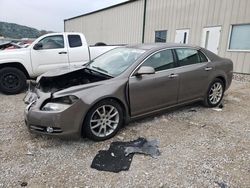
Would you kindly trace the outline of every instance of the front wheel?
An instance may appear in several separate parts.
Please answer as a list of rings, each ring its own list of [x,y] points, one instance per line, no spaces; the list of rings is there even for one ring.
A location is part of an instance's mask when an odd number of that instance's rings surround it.
[[[6,94],[17,94],[23,91],[26,85],[26,77],[24,73],[18,69],[17,68],[9,67],[5,67],[7,68],[2,68],[0,71],[0,91],[1,91]]]
[[[121,107],[116,101],[112,100],[105,100],[96,104],[87,114],[84,124],[84,130],[87,137],[93,140],[98,141],[102,141],[110,138],[114,136],[119,130],[122,125],[123,121],[123,112]]]
[[[204,100],[204,105],[208,107],[215,107],[220,104],[221,100],[223,99],[225,87],[223,81],[219,79],[215,79],[210,85]]]

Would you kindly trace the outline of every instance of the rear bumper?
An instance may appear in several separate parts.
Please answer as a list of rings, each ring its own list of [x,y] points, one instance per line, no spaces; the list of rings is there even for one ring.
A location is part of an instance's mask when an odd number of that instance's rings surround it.
[[[227,76],[227,80],[225,90],[227,90],[231,85],[233,77],[233,71],[232,71],[228,73]]]

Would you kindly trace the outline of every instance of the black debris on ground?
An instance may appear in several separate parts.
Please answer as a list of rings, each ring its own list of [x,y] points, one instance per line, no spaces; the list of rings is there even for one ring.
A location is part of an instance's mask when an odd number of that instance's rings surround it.
[[[26,182],[22,182],[21,185],[21,187],[25,187],[29,184]]]
[[[149,141],[149,142],[144,138],[137,138],[139,139],[133,141],[127,142],[115,142],[111,143],[110,148],[107,150],[102,150],[98,152],[98,153],[93,160],[91,166],[91,168],[93,168],[100,171],[104,171],[113,172],[117,173],[121,171],[125,171],[129,170],[133,157],[135,153],[141,153],[155,157],[159,155],[160,155],[160,153],[158,149],[158,142],[156,141]]]
[[[223,182],[216,182],[218,181],[214,182],[221,188],[228,188],[228,186]]]
[[[221,104],[220,103],[218,107],[222,109],[224,106],[222,103]]]
[[[193,109],[189,109],[188,112],[197,112],[197,110],[192,108]]]

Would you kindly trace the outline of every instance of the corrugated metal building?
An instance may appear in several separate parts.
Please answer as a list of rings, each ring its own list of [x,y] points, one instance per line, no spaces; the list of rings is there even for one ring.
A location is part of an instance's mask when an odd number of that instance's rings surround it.
[[[98,42],[103,42],[109,44],[122,44],[160,42],[178,42],[193,44],[205,47],[218,54],[223,57],[231,58],[234,62],[234,71],[241,73],[250,73],[250,0],[132,0],[100,10],[68,19],[64,21],[65,27],[65,31],[72,31],[84,33],[89,43],[94,44]]]

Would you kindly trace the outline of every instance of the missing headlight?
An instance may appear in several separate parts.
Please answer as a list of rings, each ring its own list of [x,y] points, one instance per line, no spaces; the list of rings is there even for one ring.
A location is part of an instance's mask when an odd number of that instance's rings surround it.
[[[73,104],[80,99],[75,96],[71,95],[70,96],[66,96],[57,98],[53,98],[45,101],[43,105],[41,106],[41,110],[44,111],[63,111],[70,107]]]
[[[72,104],[76,102],[79,98],[75,97],[77,96],[69,95],[71,96],[66,96],[58,98],[54,98],[49,101],[49,102],[54,103],[70,104]]]

